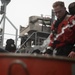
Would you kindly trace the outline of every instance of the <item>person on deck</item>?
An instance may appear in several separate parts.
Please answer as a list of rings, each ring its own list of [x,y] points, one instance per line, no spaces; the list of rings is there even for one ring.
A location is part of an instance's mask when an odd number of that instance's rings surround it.
[[[73,3],[70,3],[68,7],[70,14],[75,16],[75,2],[71,2]],[[75,58],[75,45],[73,49],[68,56],[74,58]]]
[[[68,13],[66,9],[65,5],[63,1],[55,1],[57,2],[53,3],[53,9],[55,14],[57,18],[57,20],[55,20],[51,26],[51,28],[50,41],[49,46],[45,53],[46,54],[52,54],[53,51],[57,52],[55,54],[55,55],[60,56],[68,56],[72,51],[74,46],[75,40],[75,16]]]
[[[6,50],[10,52],[15,52],[16,50],[16,45],[14,44],[14,40],[12,39],[7,39],[5,49]]]

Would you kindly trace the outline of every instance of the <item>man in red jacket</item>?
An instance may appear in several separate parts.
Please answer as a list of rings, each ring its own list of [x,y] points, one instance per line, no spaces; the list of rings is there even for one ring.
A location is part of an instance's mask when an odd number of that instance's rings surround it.
[[[48,54],[50,54],[50,52],[53,53],[50,51],[56,50],[56,53],[54,54],[61,56],[68,56],[71,51],[72,51],[75,41],[75,16],[70,15],[66,10],[64,3],[65,2],[60,1],[56,1],[53,5],[53,9],[55,14],[57,18],[57,20],[53,22],[52,27],[51,25],[51,29],[50,40],[49,47],[46,51],[45,53]]]
[[[75,2],[71,2],[73,3],[70,3],[68,7],[70,14],[75,15]],[[75,48],[74,46],[73,51],[70,52],[68,56],[74,58],[75,58]]]

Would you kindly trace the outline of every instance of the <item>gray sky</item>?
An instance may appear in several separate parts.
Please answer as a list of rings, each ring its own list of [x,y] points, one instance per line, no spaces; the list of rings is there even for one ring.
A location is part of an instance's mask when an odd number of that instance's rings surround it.
[[[56,1],[59,1],[57,0],[11,0],[11,2],[7,5],[6,14],[6,15],[9,19],[15,26],[18,30],[19,32],[19,26],[21,25],[25,27],[28,25],[29,17],[34,15],[39,16],[41,16],[42,13],[44,16],[48,15],[52,16],[51,15],[52,4]],[[14,34],[15,34],[15,31],[13,27],[9,24],[7,20],[6,19],[5,29],[5,33]],[[75,2],[75,0],[62,0],[60,1],[64,1],[67,9],[68,5],[72,2]],[[15,40],[15,37],[13,36],[5,35],[5,37],[3,38],[8,39],[6,38],[10,39],[8,38],[14,38]]]

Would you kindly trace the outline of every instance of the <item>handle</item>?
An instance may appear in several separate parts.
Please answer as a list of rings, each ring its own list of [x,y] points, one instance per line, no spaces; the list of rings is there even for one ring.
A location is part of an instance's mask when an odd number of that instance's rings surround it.
[[[13,66],[16,64],[17,64],[21,65],[24,70],[26,74],[26,75],[30,75],[28,71],[27,66],[23,61],[19,60],[14,60],[9,66],[8,71],[8,75],[11,75],[11,71]]]

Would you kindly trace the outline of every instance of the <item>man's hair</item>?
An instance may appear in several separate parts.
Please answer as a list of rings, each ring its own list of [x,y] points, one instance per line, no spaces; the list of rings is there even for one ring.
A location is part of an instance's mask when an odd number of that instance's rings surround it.
[[[68,7],[70,14],[75,15],[75,2],[71,2],[73,3],[70,3]]]
[[[55,1],[57,2],[53,3],[53,8],[57,7],[58,6],[65,7],[65,6],[64,2],[60,1]]]

